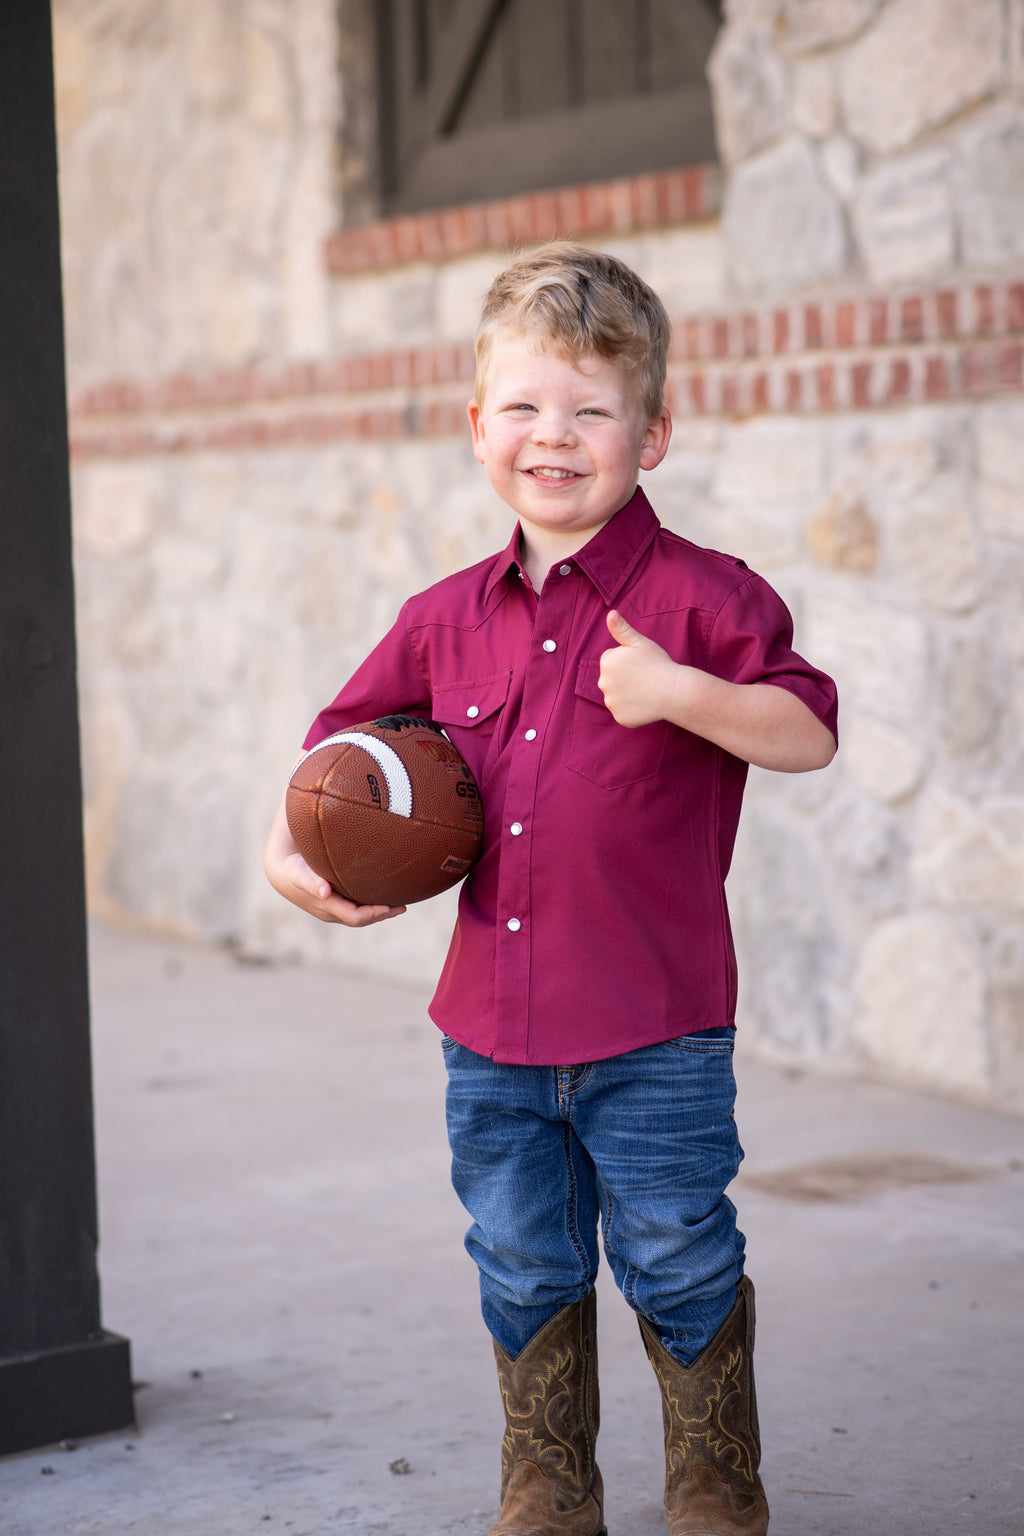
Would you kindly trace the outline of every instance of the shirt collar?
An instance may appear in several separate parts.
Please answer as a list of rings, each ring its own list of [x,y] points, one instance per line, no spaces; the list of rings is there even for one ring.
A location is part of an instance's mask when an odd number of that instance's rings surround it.
[[[488,577],[485,589],[485,601],[489,601],[496,586],[507,576],[514,574],[518,576],[521,571],[519,555],[519,546],[520,528],[517,521],[511,539],[505,548],[495,559]]]
[[[633,496],[573,558],[594,585],[609,607],[614,604],[634,570],[654,539],[660,525],[643,491],[638,487]],[[520,529],[517,523],[508,545],[494,560],[485,589],[485,599],[489,600],[496,586],[511,573],[520,571],[519,546]]]

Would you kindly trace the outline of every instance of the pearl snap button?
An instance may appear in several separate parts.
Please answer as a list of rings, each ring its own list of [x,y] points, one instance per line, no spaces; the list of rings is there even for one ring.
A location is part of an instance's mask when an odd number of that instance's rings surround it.
[[[551,639],[549,639],[543,642],[543,649],[545,652],[552,653],[557,649],[557,642]]]
[[[467,708],[466,713],[468,718],[474,719],[478,717],[480,713],[479,707],[475,705],[472,705]]]
[[[522,824],[518,822],[511,823],[510,831],[513,836],[518,836],[522,834],[523,830]]]
[[[531,728],[525,732],[525,738],[527,741],[531,741],[535,740],[538,734],[536,730]]]
[[[559,575],[566,576],[571,574],[572,568],[570,564],[562,564],[559,568]]]
[[[510,931],[517,932],[521,929],[521,924],[520,920],[516,918],[508,920],[507,926]]]

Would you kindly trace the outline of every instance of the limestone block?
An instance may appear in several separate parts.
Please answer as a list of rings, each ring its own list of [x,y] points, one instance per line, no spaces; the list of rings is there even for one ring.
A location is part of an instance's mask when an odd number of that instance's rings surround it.
[[[917,821],[915,851],[912,862],[912,878],[920,899],[954,909],[988,908],[1024,912],[1024,795],[991,796],[972,802],[936,788],[924,798]]]
[[[437,271],[437,326],[440,339],[451,341],[463,341],[474,336],[482,302],[494,277],[507,263],[506,253],[489,253],[472,259],[443,264]]]
[[[857,146],[849,139],[842,135],[833,135],[821,144],[821,162],[829,182],[844,203],[850,200],[858,184],[860,172],[860,156]]]
[[[984,1090],[990,1079],[985,1035],[984,976],[980,956],[953,920],[944,914],[922,911],[895,918],[875,929],[863,947],[854,984],[855,1003],[854,1036],[874,1064],[910,1079],[955,1090]]]
[[[949,185],[951,159],[947,151],[934,149],[881,165],[864,176],[854,200],[852,212],[855,237],[871,281],[881,285],[929,278],[950,268],[955,257],[955,231],[953,203]]]
[[[795,128],[812,138],[824,139],[835,131],[837,125],[838,105],[837,83],[834,64],[830,58],[812,57],[798,61],[793,71],[792,118]]]
[[[350,351],[394,344],[395,339],[391,321],[389,286],[386,274],[360,274],[332,284],[330,292],[333,342],[341,351]],[[407,344],[414,344],[430,338],[413,333],[402,337]]]
[[[925,772],[924,744],[920,738],[858,710],[843,718],[842,761],[852,780],[869,795],[884,804],[896,805],[910,796],[919,788]]]
[[[1017,667],[1024,668],[1024,611],[1017,606],[1016,610],[1001,614],[1002,622],[999,627],[1002,645],[1007,655]]]
[[[993,267],[1020,261],[1024,250],[1024,115],[1004,111],[982,126],[962,135],[954,181],[960,224],[962,253],[966,264]]]
[[[107,889],[119,908],[152,925],[214,938],[237,933],[238,870],[246,854],[240,834],[240,805],[227,786],[210,775],[209,766],[193,748],[168,762],[140,769],[129,781],[108,862]],[[173,840],[153,838],[152,827],[162,824],[173,831]]]
[[[98,72],[100,65],[90,32],[88,18],[79,6],[64,4],[57,0],[52,9],[55,99],[58,137],[59,143],[69,144],[95,108],[99,85]]]
[[[850,706],[889,725],[913,732],[921,727],[927,711],[926,689],[929,672],[929,650],[926,626],[920,617],[884,603],[871,593],[845,584],[830,586],[817,582],[806,599],[801,641],[803,651],[836,680],[841,699],[847,700]]]
[[[185,363],[212,356],[240,360],[275,349],[282,209],[290,164],[287,146],[267,139],[233,120],[220,131],[196,131],[170,161],[154,197],[156,234],[165,257],[160,293],[169,358],[161,360],[165,369],[171,359]]]
[[[285,34],[255,21],[244,26],[242,37],[244,111],[252,125],[271,135],[287,137],[294,129],[298,112],[296,66]]]
[[[433,266],[418,263],[409,267],[399,268],[386,279],[386,290],[388,309],[395,339],[401,338],[404,344],[418,338],[435,338],[438,334],[438,271]],[[475,323],[468,332],[463,332],[459,339],[463,340],[475,330]]]
[[[149,543],[166,510],[168,491],[164,466],[152,461],[108,461],[75,468],[73,479],[73,523],[76,546],[81,553],[112,561],[141,550]]]
[[[786,64],[773,47],[771,33],[732,25],[720,32],[709,61],[708,72],[714,107],[718,146],[723,161],[730,165],[768,144],[782,132],[789,116],[790,86]]]
[[[861,914],[881,915],[897,911],[906,904],[909,849],[906,836],[897,817],[881,807],[875,800],[846,787],[833,797],[818,825],[818,833],[833,877]]]
[[[862,30],[878,11],[882,0],[781,0],[777,7],[777,24],[783,46],[794,53],[830,48],[853,37]]]
[[[761,417],[732,425],[725,435],[722,454],[714,484],[714,495],[720,500],[760,505],[807,501],[821,495],[824,484],[824,447],[815,423],[801,420]]]
[[[287,193],[287,205],[283,220],[284,236],[280,269],[283,316],[283,347],[290,355],[307,358],[323,354],[329,343],[330,285],[323,261],[323,247],[337,216],[332,193],[330,160],[321,143],[306,144],[297,158]]]
[[[227,551],[209,538],[197,538],[175,531],[165,531],[154,540],[152,559],[155,580],[159,594],[169,599],[186,598],[198,607],[223,585],[228,563]]]
[[[196,107],[225,111],[237,103],[241,90],[242,62],[237,44],[237,7],[229,0],[210,0],[190,14],[187,25],[181,29],[190,98]]]
[[[881,155],[904,148],[924,133],[991,94],[1000,84],[1003,72],[1003,0],[889,0],[873,26],[847,50],[840,62],[841,91],[848,129],[868,150]]]
[[[848,252],[845,222],[840,204],[822,174],[816,154],[804,136],[794,136],[736,168],[726,192],[723,221],[732,273],[741,290],[769,293],[789,291],[838,275],[846,269]]]
[[[955,470],[939,473],[920,492],[904,498],[894,497],[881,513],[895,567],[905,585],[928,608],[952,614],[972,611],[982,598],[983,574],[977,538],[968,506],[968,489],[964,476]]]
[[[712,310],[725,304],[727,299],[725,250],[721,229],[717,221],[705,225],[666,231],[644,243],[637,269],[661,297],[670,316],[679,316]]]
[[[985,753],[990,756],[998,741],[1005,700],[1001,698],[997,681],[992,648],[986,633],[958,635],[951,645],[942,670],[942,740],[951,757],[958,759]]]
[[[776,807],[770,788],[755,779],[747,796],[743,831],[729,882],[730,905],[736,928],[741,974],[739,1005],[741,1029],[752,1023],[760,1042],[788,1053],[820,1058],[834,1042],[835,1019],[843,1003],[837,994],[848,958],[831,909],[834,878],[808,825]]]
[[[977,501],[982,528],[990,537],[1024,543],[1024,405],[1019,400],[982,405],[977,420],[978,470]]]
[[[916,410],[837,422],[831,435],[832,473],[844,495],[863,499],[879,529],[880,566],[898,577],[906,592],[927,608],[948,613],[969,612],[980,600],[983,584],[982,552],[971,512],[970,417],[957,407],[923,407]]]
[[[98,675],[117,678],[127,686],[127,680],[159,660],[165,639],[163,621],[153,602],[152,575],[148,563],[141,559],[124,558],[99,565],[80,560],[77,565],[76,607],[82,675],[93,669]]]
[[[701,546],[714,547],[721,538],[711,491],[727,429],[717,419],[680,416],[674,421],[672,440],[668,455],[654,474],[642,476],[642,483],[664,525]]]
[[[754,569],[769,570],[795,561],[801,553],[801,512],[821,496],[823,481],[823,455],[821,441],[812,423],[776,418],[757,418],[733,426],[727,431],[712,488],[710,543],[745,559]]]
[[[884,523],[883,510],[890,502],[928,493],[935,479],[944,474],[956,474],[964,479],[971,456],[970,415],[961,409],[943,406],[836,419],[831,435],[831,456],[834,478],[853,493],[860,485],[878,521]]]
[[[879,536],[877,525],[863,497],[854,490],[844,489],[833,493],[823,507],[805,525],[805,538],[812,557],[817,563],[840,570],[869,574],[877,567]]]

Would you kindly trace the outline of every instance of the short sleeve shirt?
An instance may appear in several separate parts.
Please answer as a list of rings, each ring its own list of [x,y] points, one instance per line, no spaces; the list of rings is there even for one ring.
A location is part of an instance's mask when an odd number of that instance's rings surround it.
[[[308,732],[307,748],[333,732],[391,713],[420,714],[439,723],[462,754],[480,786],[485,815],[484,851],[461,889],[456,927],[430,1012],[437,1026],[469,1049],[503,1063],[566,1065],[613,1056],[681,1035],[735,1022],[736,966],[724,887],[736,836],[747,763],[668,721],[626,729],[607,710],[598,682],[601,654],[611,643],[605,616],[612,605],[674,658],[735,683],[765,683],[787,688],[836,734],[837,702],[834,683],[793,651],[790,613],[771,587],[736,558],[702,549],[662,527],[640,490],[575,556],[552,568],[538,594],[518,565],[518,529],[503,553],[444,580],[406,603],[396,623]]]

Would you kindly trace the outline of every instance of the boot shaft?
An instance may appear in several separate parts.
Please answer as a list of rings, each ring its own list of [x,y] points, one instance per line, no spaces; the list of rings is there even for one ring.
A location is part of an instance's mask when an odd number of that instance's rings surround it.
[[[562,1308],[514,1359],[495,1341],[494,1350],[506,1421],[502,1450],[501,1515],[490,1536],[547,1536],[547,1532],[576,1536],[603,1536],[602,1485],[594,1454],[599,1422],[596,1323],[596,1298],[592,1292],[580,1302]]]
[[[717,1333],[690,1367],[672,1357],[647,1319],[639,1318],[641,1336],[661,1387],[666,1459],[665,1505],[671,1536],[765,1536],[769,1513],[759,1475],[760,1443],[753,1372],[754,1296],[752,1283],[744,1276],[739,1283],[735,1305]]]

